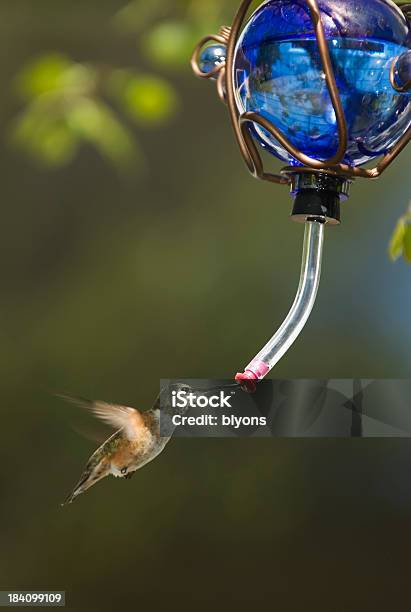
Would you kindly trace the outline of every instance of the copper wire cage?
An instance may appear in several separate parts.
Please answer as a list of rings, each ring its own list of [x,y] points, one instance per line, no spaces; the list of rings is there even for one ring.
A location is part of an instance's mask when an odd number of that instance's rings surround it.
[[[324,161],[310,157],[295,147],[280,130],[267,119],[255,112],[239,112],[236,104],[233,79],[229,76],[233,74],[235,48],[253,0],[242,0],[231,27],[223,26],[218,34],[205,36],[198,44],[193,54],[191,62],[194,73],[201,78],[216,79],[218,95],[228,108],[236,139],[243,157],[249,170],[255,178],[279,184],[291,184],[293,175],[297,173],[319,173],[342,177],[348,179],[362,178],[375,179],[379,177],[405,148],[411,139],[411,126],[407,130],[393,148],[385,154],[376,166],[370,169],[350,166],[342,162],[347,152],[348,140],[347,122],[338,88],[317,0],[305,0],[310,13],[319,50],[322,65],[328,90],[337,121],[338,135],[338,147],[334,156]],[[278,175],[265,171],[263,161],[250,129],[252,124],[256,124],[265,130],[282,145],[293,158],[300,162],[302,166],[284,167]],[[203,72],[200,66],[200,58],[203,48],[212,41],[227,47],[226,61],[216,66],[209,72]],[[400,88],[396,82],[393,63],[390,76],[392,86],[398,91],[404,92],[411,89],[411,82]],[[407,20],[411,23],[411,3],[397,5],[404,14]]]

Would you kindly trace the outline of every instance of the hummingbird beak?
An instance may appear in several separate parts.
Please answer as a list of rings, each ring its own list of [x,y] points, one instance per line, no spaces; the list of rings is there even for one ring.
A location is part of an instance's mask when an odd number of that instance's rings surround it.
[[[227,389],[241,389],[241,385],[240,384],[236,382],[237,383],[232,383],[213,386],[214,387],[200,388],[193,388],[194,393],[195,392],[210,393]]]
[[[248,394],[254,394],[256,390],[258,381],[240,381],[238,382],[230,383],[216,386],[207,388],[197,388],[193,389],[194,392],[211,393],[211,392],[220,391],[227,389],[233,389],[240,390]]]

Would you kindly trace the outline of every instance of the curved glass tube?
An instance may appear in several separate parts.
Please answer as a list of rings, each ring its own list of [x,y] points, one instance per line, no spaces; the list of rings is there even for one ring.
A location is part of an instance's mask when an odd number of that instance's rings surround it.
[[[275,334],[247,367],[243,379],[263,379],[290,348],[303,329],[312,311],[317,296],[321,273],[325,224],[318,221],[306,221],[300,281],[296,297],[290,312],[281,326]]]

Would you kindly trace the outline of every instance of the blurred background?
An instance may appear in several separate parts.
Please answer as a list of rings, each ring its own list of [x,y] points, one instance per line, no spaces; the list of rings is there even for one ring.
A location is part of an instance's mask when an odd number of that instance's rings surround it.
[[[289,221],[290,200],[286,189],[251,180],[237,150],[227,115],[212,84],[194,79],[187,63],[197,39],[231,20],[236,0],[85,0],[79,4],[64,0],[2,0],[0,12],[1,233],[0,378],[3,441],[0,445],[0,589],[66,589],[69,610],[119,610],[140,606],[209,609],[209,605],[275,605],[278,610],[383,610],[408,590],[411,499],[410,483],[411,445],[407,440],[175,440],[157,461],[137,474],[132,481],[105,480],[70,507],[59,508],[96,444],[80,433],[95,428],[92,418],[52,397],[54,392],[65,392],[148,408],[158,392],[159,378],[230,378],[252,357],[285,315],[296,292],[303,228]],[[411,274],[407,216],[411,152],[409,148],[379,182],[358,181],[343,209],[343,226],[327,230],[323,278],[317,306],[305,332],[273,372],[277,378],[409,378],[411,367]]]

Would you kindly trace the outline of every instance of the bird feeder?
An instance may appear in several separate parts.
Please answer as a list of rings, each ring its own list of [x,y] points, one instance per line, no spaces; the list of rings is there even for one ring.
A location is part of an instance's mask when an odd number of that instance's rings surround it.
[[[256,178],[289,187],[293,200],[292,219],[305,224],[305,232],[300,283],[295,301],[284,323],[259,353],[235,379],[240,382],[262,380],[290,347],[302,330],[313,308],[319,287],[325,227],[340,224],[342,203],[349,197],[351,184],[356,178],[377,179],[403,150],[411,139],[411,4],[396,5],[390,0],[267,0],[248,17],[252,0],[242,0],[231,27],[222,27],[219,33],[201,39],[191,61],[196,76],[216,81],[219,97],[227,106],[238,145],[248,169]],[[279,173],[272,173],[264,167],[261,148],[287,164]]]

